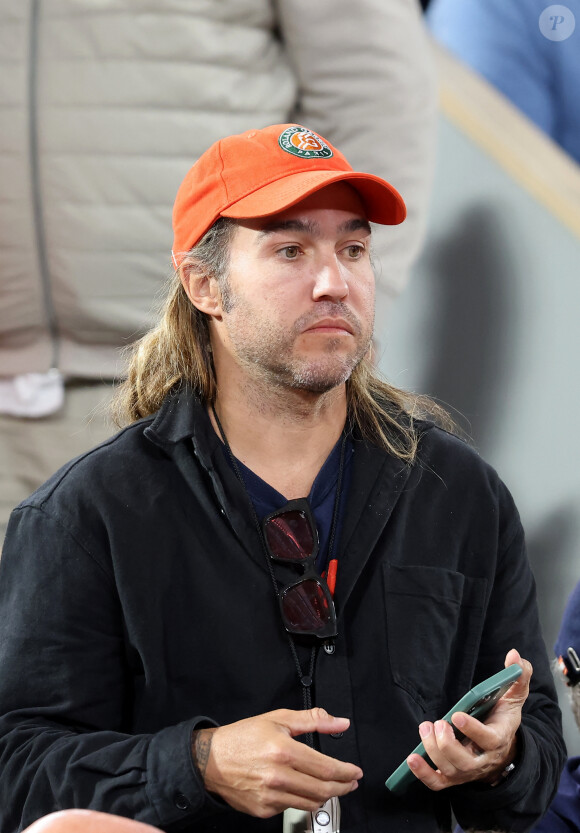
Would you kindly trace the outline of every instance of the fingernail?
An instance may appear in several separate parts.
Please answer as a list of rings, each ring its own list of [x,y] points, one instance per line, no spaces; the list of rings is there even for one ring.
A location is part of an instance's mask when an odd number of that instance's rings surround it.
[[[353,781],[351,786],[351,790],[349,791],[353,791],[357,789],[358,787],[358,781]]]
[[[427,722],[419,725],[419,731],[420,735],[422,738],[426,738],[430,735],[431,731],[431,725]]]
[[[437,737],[442,737],[446,731],[445,726],[445,722],[443,721],[437,721],[434,725],[435,730]]]
[[[417,765],[415,759],[407,759],[407,763],[409,767],[411,770],[415,770]]]
[[[453,722],[456,727],[461,728],[465,726],[467,721],[465,716],[459,713],[456,713],[453,718]]]

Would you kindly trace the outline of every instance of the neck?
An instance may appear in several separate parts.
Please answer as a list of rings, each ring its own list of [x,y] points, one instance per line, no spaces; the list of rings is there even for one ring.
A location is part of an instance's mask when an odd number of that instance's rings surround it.
[[[220,388],[219,381],[215,408],[234,456],[288,499],[307,496],[318,472],[342,433],[346,417],[346,387],[342,385],[324,393],[285,389],[249,390],[247,385],[241,390],[230,383]],[[218,436],[219,431],[210,410],[210,417]]]

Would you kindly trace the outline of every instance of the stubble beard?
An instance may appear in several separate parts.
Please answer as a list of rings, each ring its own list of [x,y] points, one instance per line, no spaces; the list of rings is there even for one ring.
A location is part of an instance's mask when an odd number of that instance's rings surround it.
[[[276,324],[258,318],[246,303],[241,313],[242,323],[230,319],[228,330],[232,344],[239,360],[246,366],[256,380],[269,388],[288,389],[316,394],[323,394],[345,383],[369,351],[372,343],[372,321],[366,332],[356,315],[345,304],[319,301],[316,310],[301,316],[287,333],[282,333]],[[354,330],[355,348],[344,354],[344,336],[325,336],[324,352],[312,357],[296,352],[295,342],[309,325],[326,316],[339,316],[347,321]],[[228,313],[239,311],[239,299],[228,293]]]
[[[366,346],[347,356],[340,357],[335,354],[340,347],[341,338],[328,338],[325,348],[329,360],[321,359],[308,361],[296,359],[285,364],[280,364],[276,371],[280,385],[286,387],[315,394],[322,394],[343,384],[349,379],[352,373],[368,352],[370,345],[370,338]]]

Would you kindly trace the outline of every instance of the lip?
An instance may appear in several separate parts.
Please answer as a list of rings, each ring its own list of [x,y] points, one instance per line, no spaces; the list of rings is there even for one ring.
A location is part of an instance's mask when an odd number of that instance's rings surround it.
[[[312,323],[304,332],[316,332],[332,334],[347,332],[350,335],[355,335],[352,327],[345,319],[339,318],[324,318]]]

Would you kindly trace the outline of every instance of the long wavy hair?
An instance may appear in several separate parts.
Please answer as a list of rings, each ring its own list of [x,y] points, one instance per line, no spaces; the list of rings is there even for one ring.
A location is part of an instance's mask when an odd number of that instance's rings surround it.
[[[160,313],[159,323],[130,349],[127,379],[118,388],[113,407],[117,424],[123,425],[155,413],[169,393],[186,384],[206,402],[214,402],[216,395],[216,381],[211,350],[208,317],[190,303],[177,270],[172,277]],[[429,419],[449,431],[455,431],[455,426],[449,414],[429,397],[416,395],[394,387],[381,378],[369,358],[364,358],[353,371],[346,383],[348,413],[351,425],[359,430],[363,437],[407,463],[414,461],[420,436],[417,420]],[[236,227],[235,220],[220,218],[190,252],[183,254],[183,265],[200,269],[217,279],[223,294],[227,294],[227,278],[230,242]]]

